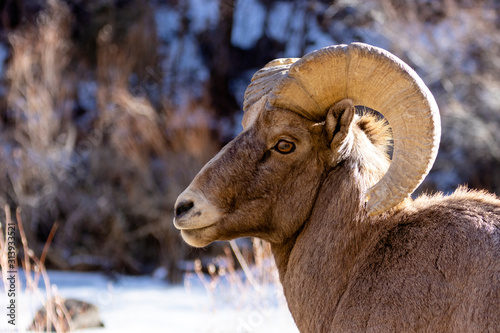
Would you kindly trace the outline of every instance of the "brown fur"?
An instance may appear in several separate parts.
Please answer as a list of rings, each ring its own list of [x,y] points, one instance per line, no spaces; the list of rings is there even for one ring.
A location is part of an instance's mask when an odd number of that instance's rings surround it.
[[[500,201],[492,195],[460,188],[452,195],[422,196],[414,201],[409,199],[383,215],[372,218],[367,216],[365,201],[366,190],[381,178],[389,164],[386,151],[390,137],[387,126],[371,117],[352,117],[355,108],[344,106],[345,110],[331,109],[324,123],[316,124],[286,110],[262,111],[253,124],[225,148],[195,179],[189,189],[194,193],[202,193],[206,200],[217,207],[219,214],[216,223],[206,228],[183,231],[183,236],[199,247],[212,241],[243,236],[256,236],[270,241],[290,310],[301,332],[467,332],[500,331]],[[282,137],[297,144],[294,153],[282,155],[271,148]],[[193,211],[202,215],[194,202]]]

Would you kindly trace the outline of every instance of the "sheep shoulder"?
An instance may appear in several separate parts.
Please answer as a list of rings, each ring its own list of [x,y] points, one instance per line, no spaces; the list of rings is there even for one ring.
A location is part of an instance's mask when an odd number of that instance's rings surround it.
[[[338,305],[332,329],[346,331],[361,329],[375,331],[461,331],[465,332],[496,331],[500,326],[500,230],[500,200],[493,195],[460,187],[456,192],[448,196],[441,195],[423,196],[408,204],[395,216],[391,226],[380,237],[349,284]]]

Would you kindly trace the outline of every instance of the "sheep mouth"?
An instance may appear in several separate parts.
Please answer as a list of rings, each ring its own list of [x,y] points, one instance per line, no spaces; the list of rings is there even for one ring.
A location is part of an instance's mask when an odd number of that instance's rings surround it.
[[[197,230],[206,228],[211,226],[217,222],[206,219],[203,219],[202,216],[203,216],[201,212],[193,212],[190,216],[181,218],[175,217],[173,222],[175,227],[179,230]]]
[[[215,224],[219,219],[220,215],[212,209],[193,209],[188,212],[179,216],[175,216],[173,222],[174,226],[179,230],[198,230],[206,228],[211,226]]]
[[[173,225],[179,230],[200,230],[214,225],[220,218],[222,214],[220,210],[207,199],[203,194],[189,188],[187,188],[178,198],[175,204]]]
[[[174,218],[174,226],[179,230],[184,241],[194,247],[204,247],[216,239],[215,235],[217,230],[216,225],[218,220],[209,214],[204,214],[198,211],[194,211],[184,216]]]
[[[189,229],[181,229],[181,235],[184,241],[190,245],[194,247],[204,247],[206,246],[215,240],[214,235],[210,235],[215,232],[214,224],[212,224],[207,226],[199,228]]]

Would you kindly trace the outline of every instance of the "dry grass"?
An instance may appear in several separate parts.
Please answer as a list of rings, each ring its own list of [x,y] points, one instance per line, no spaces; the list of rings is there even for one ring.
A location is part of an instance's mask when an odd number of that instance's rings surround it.
[[[262,309],[264,307],[274,308],[286,305],[276,266],[271,253],[270,244],[254,237],[252,241],[252,247],[238,246],[235,240],[229,242],[224,248],[224,254],[217,256],[209,261],[202,264],[202,260],[198,259],[193,262],[192,271],[186,273],[184,280],[185,287],[188,292],[197,284],[202,284],[210,300],[209,307],[200,310],[213,312],[223,310],[227,308],[242,310]]]
[[[157,70],[158,60],[152,11],[143,6],[132,13],[137,16],[131,21],[112,21],[101,27],[96,37],[96,67],[83,56],[75,53],[77,49],[70,39],[72,16],[66,4],[58,0],[51,0],[33,25],[26,25],[8,37],[13,51],[7,70],[8,88],[7,105],[8,113],[0,139],[5,149],[0,150],[2,165],[6,170],[6,176],[0,180],[4,193],[0,198],[0,203],[9,203],[21,208],[26,222],[26,236],[35,251],[41,251],[54,221],[60,221],[59,230],[47,255],[47,265],[54,268],[87,270],[94,269],[124,273],[149,273],[159,266],[166,266],[171,282],[182,279],[176,262],[188,256],[188,251],[172,225],[172,208],[177,196],[202,166],[219,148],[212,129],[212,117],[203,101],[192,100],[181,108],[173,108],[162,94],[161,78],[164,74]],[[84,106],[78,103],[85,98]]]
[[[16,263],[17,280],[16,291],[18,296],[23,288],[25,294],[34,295],[43,305],[45,312],[45,316],[35,318],[30,329],[37,332],[45,332],[49,326],[56,332],[66,332],[74,329],[73,321],[64,303],[65,300],[60,296],[51,284],[44,264],[48,250],[57,228],[57,223],[55,223],[47,240],[40,258],[35,255],[34,251],[30,249],[26,236],[23,223],[21,218],[20,209],[16,210],[16,223],[14,223],[10,212],[10,208],[7,204],[4,208],[5,220],[5,226],[11,225],[15,225],[22,243],[22,254],[21,264],[23,275],[26,279],[25,286],[21,286],[19,281],[20,277],[19,273],[19,268]],[[0,224],[0,275],[2,276],[3,284],[7,290],[7,272],[12,271],[8,263],[7,233],[4,234]],[[40,279],[44,285],[44,292],[39,287]],[[19,329],[19,319],[17,319],[17,326]]]
[[[7,77],[10,87],[7,97],[8,108],[12,110],[14,127],[6,129],[9,136],[13,137],[16,143],[12,156],[14,161],[6,166],[19,205],[35,206],[50,204],[57,181],[57,176],[63,177],[69,154],[73,148],[76,134],[74,126],[69,122],[71,114],[72,83],[71,78],[65,70],[69,61],[69,42],[68,37],[69,25],[67,8],[54,1],[49,1],[47,11],[40,15],[37,27],[28,27],[9,36],[12,49],[12,61],[7,70]]]
[[[74,82],[66,69],[70,61],[69,22],[70,15],[68,9],[54,0],[49,0],[47,11],[39,15],[37,27],[27,27],[19,33],[15,33],[9,36],[9,40],[12,46],[12,61],[7,72],[7,77],[11,85],[7,101],[8,105],[13,109],[16,123],[19,129],[17,138],[25,148],[31,148],[40,153],[49,154],[53,151],[64,148],[71,149],[71,142],[67,141],[71,136],[67,127],[71,111],[72,90]],[[62,134],[66,134],[66,140],[61,142]]]

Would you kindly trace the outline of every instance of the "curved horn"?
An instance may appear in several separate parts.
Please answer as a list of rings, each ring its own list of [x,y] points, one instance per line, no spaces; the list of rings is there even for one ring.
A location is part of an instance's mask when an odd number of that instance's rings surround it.
[[[246,88],[243,109],[245,112],[262,97],[270,92],[276,84],[276,83],[281,81],[287,74],[291,65],[301,58],[283,58],[279,59],[275,59],[267,64],[253,75],[251,84]]]
[[[289,59],[275,60],[256,73],[245,94],[245,110],[249,108],[256,98],[268,94],[268,105],[288,109],[316,121],[324,120],[327,110],[337,102],[345,98],[351,98],[355,105],[362,105],[378,111],[387,119],[392,129],[394,138],[394,148],[393,159],[389,169],[380,181],[368,190],[368,213],[373,216],[380,214],[399,204],[418,187],[430,170],[437,154],[440,138],[440,119],[437,105],[430,91],[414,71],[400,59],[385,50],[361,43],[355,43],[348,45],[331,46],[310,53],[299,59]]]

